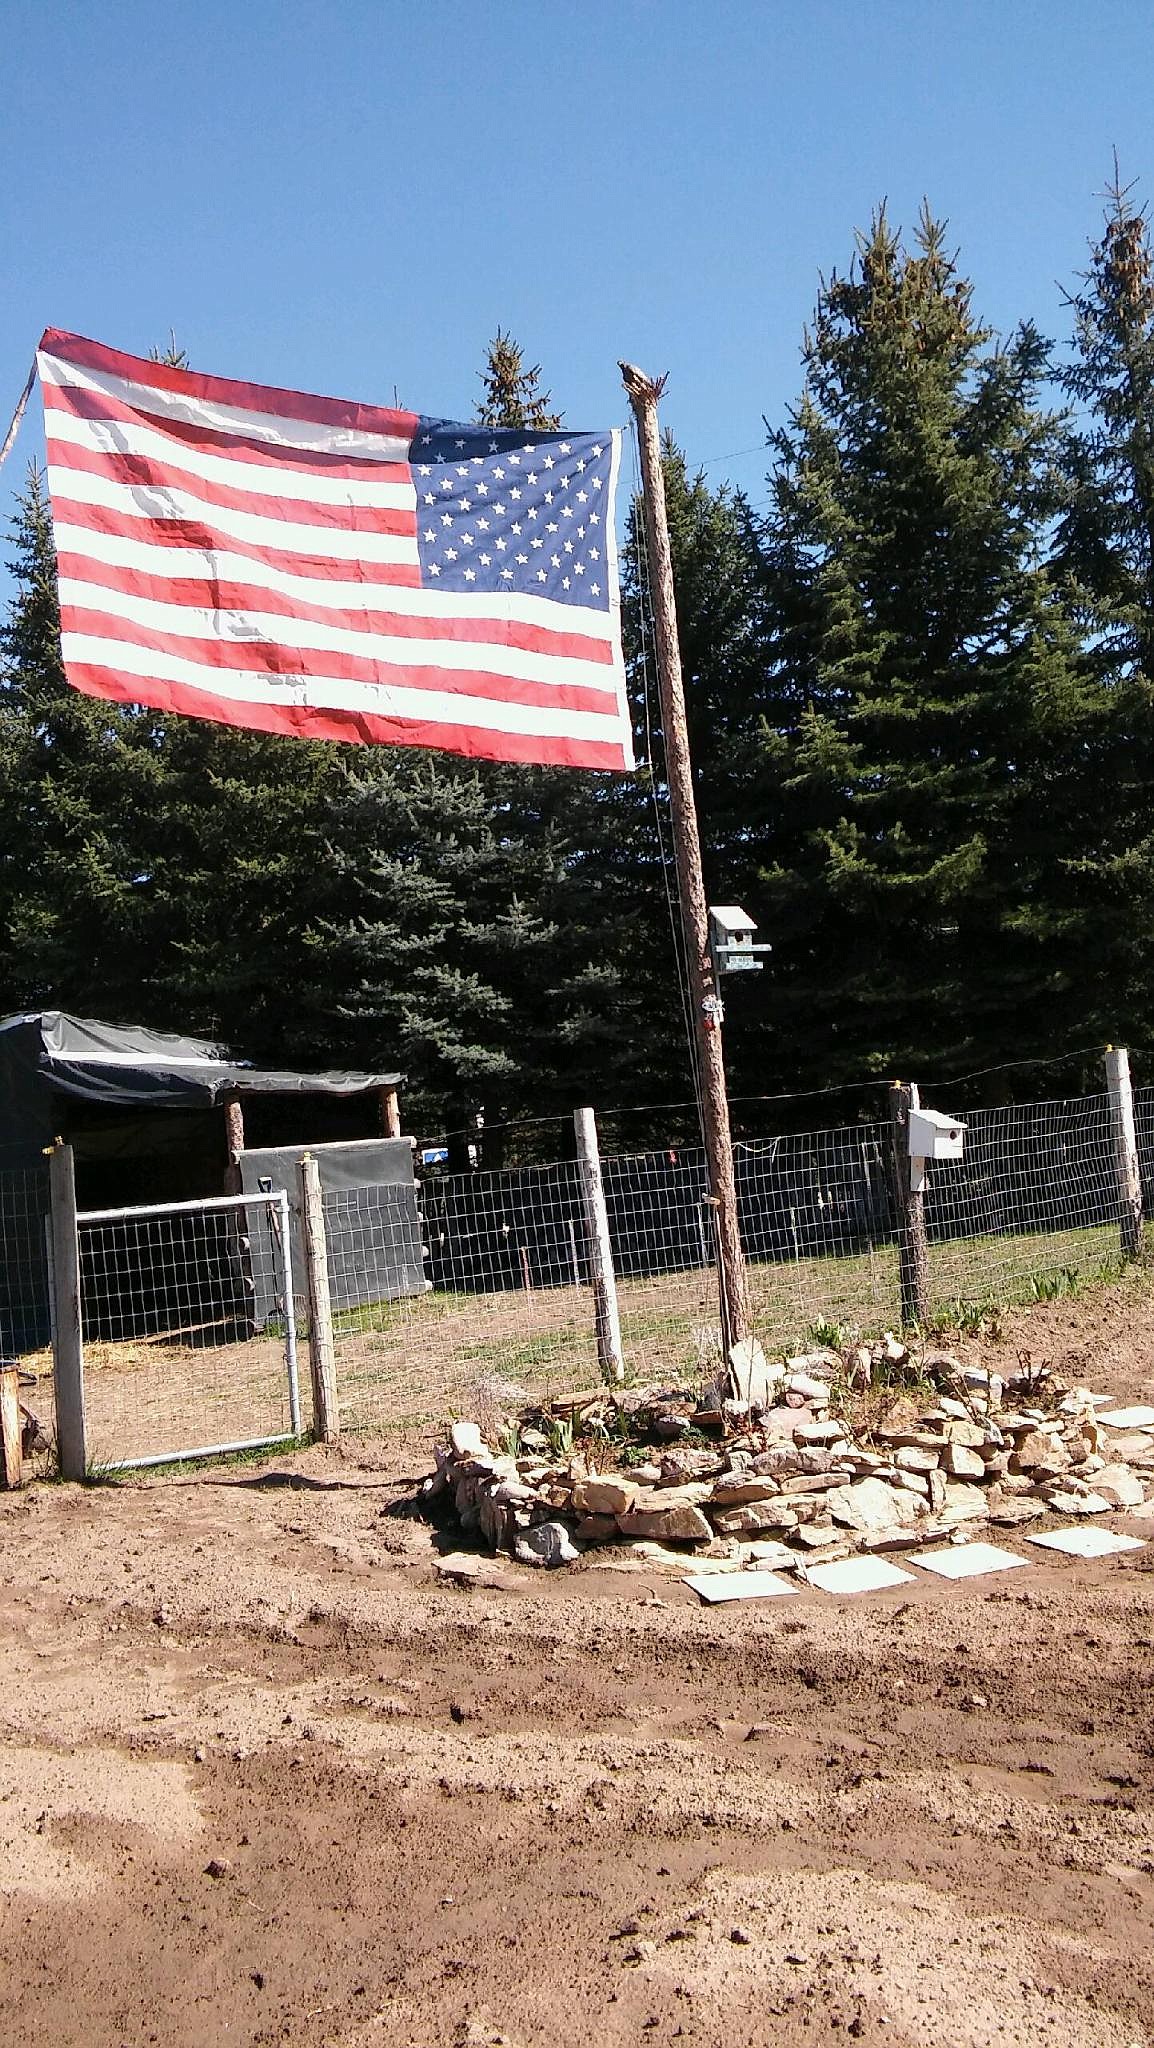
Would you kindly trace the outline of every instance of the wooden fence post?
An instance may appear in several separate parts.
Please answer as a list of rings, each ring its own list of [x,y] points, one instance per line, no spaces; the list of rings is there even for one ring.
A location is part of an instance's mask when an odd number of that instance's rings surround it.
[[[890,1091],[894,1180],[899,1226],[899,1257],[902,1324],[925,1326],[929,1312],[929,1267],[923,1192],[912,1187],[911,1162],[909,1147],[909,1119],[911,1110],[920,1109],[920,1097],[917,1085],[894,1082]]]
[[[58,1462],[64,1479],[82,1481],[87,1475],[83,1340],[80,1267],[73,1150],[70,1145],[56,1144],[49,1156],[50,1178],[51,1234],[55,1312],[53,1332],[55,1409]]]
[[[593,1292],[598,1361],[603,1379],[610,1384],[620,1383],[625,1376],[616,1286],[594,1111],[590,1107],[574,1110],[579,1169]]]
[[[1128,1049],[1107,1046],[1105,1057],[1107,1083],[1110,1105],[1122,1251],[1126,1257],[1137,1257],[1142,1247],[1143,1197]]]
[[[2,1366],[0,1370],[0,1445],[2,1449],[4,1483],[7,1489],[20,1488],[23,1483],[22,1419],[19,1397],[19,1373],[16,1367]]]
[[[302,1234],[305,1258],[309,1312],[309,1348],[315,1437],[324,1443],[338,1441],[340,1429],[333,1326],[322,1191],[317,1160],[306,1152],[299,1162]]]

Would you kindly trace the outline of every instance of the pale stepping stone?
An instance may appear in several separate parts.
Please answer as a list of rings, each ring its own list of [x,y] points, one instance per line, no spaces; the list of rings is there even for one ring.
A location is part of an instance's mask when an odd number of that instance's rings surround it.
[[[852,1594],[872,1591],[912,1582],[913,1575],[878,1557],[857,1557],[821,1564],[807,1566],[807,1577],[810,1583],[829,1593],[838,1594]]]
[[[771,1571],[746,1571],[714,1576],[688,1576],[683,1581],[702,1598],[712,1604],[723,1602],[797,1593],[798,1589]]]
[[[1082,1558],[1092,1558],[1145,1546],[1145,1540],[1115,1532],[1101,1527],[1083,1525],[1027,1536],[1027,1541]]]
[[[1127,1429],[1154,1427],[1154,1406],[1141,1404],[1117,1409],[1103,1410],[1096,1415],[1095,1420],[1100,1423],[1112,1428]]]
[[[1028,1564],[1027,1559],[988,1543],[974,1542],[935,1551],[909,1553],[909,1561],[945,1578],[960,1579]]]

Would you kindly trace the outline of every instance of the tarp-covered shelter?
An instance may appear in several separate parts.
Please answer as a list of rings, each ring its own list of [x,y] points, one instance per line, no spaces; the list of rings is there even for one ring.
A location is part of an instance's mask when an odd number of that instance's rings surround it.
[[[19,1180],[22,1221],[14,1223],[14,1203],[4,1200],[5,1281],[0,1286],[0,1349],[26,1348],[44,1338],[38,1277],[43,1268],[42,1221],[30,1196],[31,1177],[42,1173],[45,1150],[59,1137],[74,1147],[78,1205],[83,1210],[203,1199],[252,1185],[245,1157],[280,1147],[286,1157],[315,1150],[324,1182],[394,1186],[405,1213],[403,1256],[391,1288],[373,1275],[378,1292],[416,1292],[423,1286],[411,1147],[399,1137],[398,1072],[331,1071],[311,1073],[254,1067],[212,1041],[42,1011],[0,1018],[0,1177],[14,1189]]]

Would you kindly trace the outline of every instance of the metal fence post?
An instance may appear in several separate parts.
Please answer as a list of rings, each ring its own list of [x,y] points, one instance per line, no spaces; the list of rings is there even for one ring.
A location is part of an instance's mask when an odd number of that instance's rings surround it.
[[[55,1311],[53,1334],[55,1411],[58,1461],[64,1479],[83,1481],[87,1471],[81,1283],[73,1150],[69,1145],[55,1145],[50,1155],[50,1184],[52,1264]]]
[[[318,1164],[314,1156],[306,1153],[299,1162],[302,1233],[305,1257],[309,1311],[309,1344],[315,1437],[324,1443],[336,1442],[340,1432],[335,1352],[323,1201]]]
[[[1142,1246],[1143,1197],[1128,1049],[1110,1046],[1106,1048],[1105,1061],[1111,1116],[1122,1250],[1127,1257],[1137,1257]]]
[[[594,1110],[583,1107],[574,1111],[581,1189],[590,1260],[598,1359],[603,1379],[610,1384],[619,1383],[625,1378],[616,1285]]]
[[[918,1085],[894,1082],[890,1091],[894,1180],[899,1226],[900,1312],[903,1325],[926,1325],[929,1312],[929,1267],[923,1192],[913,1190],[909,1144],[909,1119],[911,1110],[921,1108]]]

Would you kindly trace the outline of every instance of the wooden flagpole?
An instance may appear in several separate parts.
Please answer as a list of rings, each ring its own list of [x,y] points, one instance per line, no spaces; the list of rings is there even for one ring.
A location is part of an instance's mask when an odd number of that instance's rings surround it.
[[[645,518],[667,780],[669,788],[678,885],[700,1069],[703,1119],[711,1202],[715,1219],[723,1351],[728,1362],[733,1347],[749,1338],[750,1326],[744,1260],[741,1245],[722,1044],[720,1005],[716,997],[684,697],[657,410],[666,379],[652,380],[631,364],[619,364],[638,426]]]

